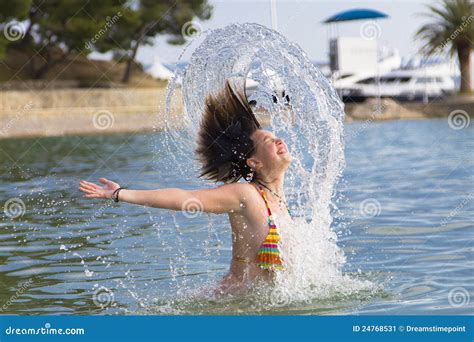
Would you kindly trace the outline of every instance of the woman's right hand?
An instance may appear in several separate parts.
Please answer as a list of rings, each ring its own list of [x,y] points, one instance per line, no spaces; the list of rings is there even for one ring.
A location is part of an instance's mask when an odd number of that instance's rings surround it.
[[[100,186],[90,182],[85,181],[81,179],[79,189],[85,193],[84,197],[89,198],[98,198],[111,199],[114,191],[120,187],[120,185],[112,181],[108,180],[104,178],[99,178],[99,182],[105,185],[104,186]]]

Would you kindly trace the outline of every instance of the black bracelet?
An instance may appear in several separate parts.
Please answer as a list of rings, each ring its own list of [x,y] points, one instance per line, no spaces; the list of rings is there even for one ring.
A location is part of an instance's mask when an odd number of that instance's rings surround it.
[[[114,202],[119,202],[119,199],[118,198],[120,190],[125,189],[125,187],[120,187],[118,188],[114,191],[112,195],[112,200],[113,198]]]

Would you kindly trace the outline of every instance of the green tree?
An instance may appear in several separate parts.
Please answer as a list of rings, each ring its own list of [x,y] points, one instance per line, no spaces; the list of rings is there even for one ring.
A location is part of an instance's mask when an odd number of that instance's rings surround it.
[[[470,0],[441,0],[438,6],[428,5],[429,13],[422,14],[432,20],[424,25],[416,32],[416,37],[421,40],[426,44],[421,50],[424,54],[431,55],[442,52],[448,47],[451,54],[457,54],[459,62],[461,78],[461,83],[460,92],[469,92],[471,89],[471,68],[470,57],[474,42],[474,3]]]
[[[88,42],[106,27],[107,20],[122,9],[122,1],[118,0],[85,1],[79,0],[32,0],[28,1],[18,1],[8,2],[7,9],[10,3],[22,3],[15,12],[11,10],[8,17],[2,14],[1,21],[6,25],[9,20],[26,20],[24,27],[23,38],[18,42],[10,42],[13,46],[30,52],[35,57],[29,59],[27,64],[33,78],[37,79],[41,78],[55,65],[65,60],[74,53],[87,55],[93,47]]]
[[[96,46],[98,51],[103,52],[113,50],[115,58],[125,60],[127,64],[125,70],[122,80],[125,84],[129,81],[138,50],[140,46],[153,44],[155,37],[159,34],[169,35],[169,42],[173,44],[180,44],[185,41],[182,35],[182,29],[185,24],[191,21],[196,17],[202,20],[206,20],[210,18],[212,9],[206,0],[138,0],[131,2],[121,21],[111,29],[110,33],[106,39],[100,41]]]
[[[18,44],[27,34],[27,30],[28,30],[24,24],[17,22],[27,20],[32,0],[19,0],[14,2],[6,1],[0,1],[0,29],[2,34],[0,34],[0,58],[5,57],[6,48],[11,44]]]

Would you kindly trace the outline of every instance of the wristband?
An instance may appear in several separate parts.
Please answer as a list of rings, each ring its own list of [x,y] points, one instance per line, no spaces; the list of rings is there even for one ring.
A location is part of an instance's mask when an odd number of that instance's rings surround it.
[[[119,202],[119,198],[118,200],[120,190],[125,189],[125,187],[120,187],[114,191],[112,195],[112,200],[113,198],[114,202]]]

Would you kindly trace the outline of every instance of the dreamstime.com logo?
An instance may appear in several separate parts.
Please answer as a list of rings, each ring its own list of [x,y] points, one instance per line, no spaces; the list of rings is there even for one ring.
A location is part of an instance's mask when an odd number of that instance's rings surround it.
[[[14,295],[13,295],[6,301],[4,305],[0,307],[0,313],[4,312],[5,311],[25,292],[26,292],[28,288],[30,288],[33,283],[33,281],[30,277],[27,281],[20,283]]]
[[[288,291],[282,288],[275,288],[271,291],[270,296],[270,301],[273,306],[278,307],[283,307],[289,305],[291,301],[290,295]]]
[[[474,200],[474,193],[470,193],[462,199],[460,203],[440,222],[440,226],[444,226],[452,221],[454,217],[456,217],[465,208],[467,204]]]
[[[360,214],[364,217],[372,218],[373,217],[380,215],[382,208],[381,210],[381,205],[379,201],[373,198],[368,198],[361,202],[361,203],[359,207]]]
[[[440,46],[441,49],[444,49],[449,43],[453,41],[463,32],[465,28],[466,28],[473,24],[474,18],[473,14],[468,17],[464,16],[461,18],[462,20],[461,24],[452,33]]]
[[[26,207],[24,201],[19,198],[12,198],[8,200],[7,200],[4,205],[4,212],[6,216],[12,219],[18,218],[19,217],[23,215],[26,211]]]
[[[114,303],[114,292],[106,287],[102,286],[96,289],[93,294],[93,301],[96,306],[101,308],[102,309],[113,305]]]
[[[101,130],[105,130],[112,127],[114,123],[115,120],[113,115],[110,111],[106,110],[101,110],[97,112],[93,116],[92,120],[93,126],[97,129]]]
[[[203,30],[202,25],[199,23],[195,21],[188,21],[183,25],[181,29],[181,33],[184,39],[188,41],[192,40],[200,36]]]
[[[455,308],[459,308],[469,304],[470,302],[470,295],[466,288],[462,287],[456,287],[452,289],[451,290],[448,295],[448,300],[450,305]]]
[[[199,200],[196,198],[191,198],[184,201],[181,208],[184,216],[187,218],[195,218],[201,215],[203,211],[203,203]]]
[[[33,108],[33,103],[34,102],[30,101],[22,107],[18,112],[16,112],[14,117],[12,118],[5,124],[3,126],[0,130],[0,135],[6,135],[8,131],[9,130],[27,113]]]
[[[380,38],[381,34],[381,28],[377,22],[374,21],[370,21],[365,23],[360,27],[360,35],[363,39],[368,40],[374,40]]]
[[[45,323],[43,327],[35,328],[22,328],[14,327],[10,326],[5,329],[5,334],[8,335],[85,335],[85,329],[81,328],[55,328],[49,323]]]
[[[370,125],[375,119],[377,117],[381,115],[386,111],[386,106],[382,103],[380,102],[375,104],[372,108],[372,112],[369,118],[362,122],[362,124],[357,126],[359,128],[354,128],[351,133],[347,134],[350,139],[354,139],[367,129]]]
[[[26,33],[26,28],[24,24],[20,22],[16,21],[11,21],[13,22],[7,23],[4,27],[4,35],[7,40],[12,41],[16,41],[24,38]]]
[[[470,125],[470,119],[469,115],[466,111],[458,109],[451,112],[448,117],[448,123],[451,128],[455,130],[460,130],[466,128]]]
[[[106,200],[108,201],[97,210],[93,213],[92,217],[88,218],[84,223],[83,226],[86,227],[90,226],[96,219],[105,213],[107,209],[113,206],[114,202],[113,200]]]
[[[85,48],[92,50],[94,44],[116,24],[122,16],[122,14],[119,10],[113,17],[107,16],[106,19],[105,23],[101,29],[88,41],[85,44]]]

